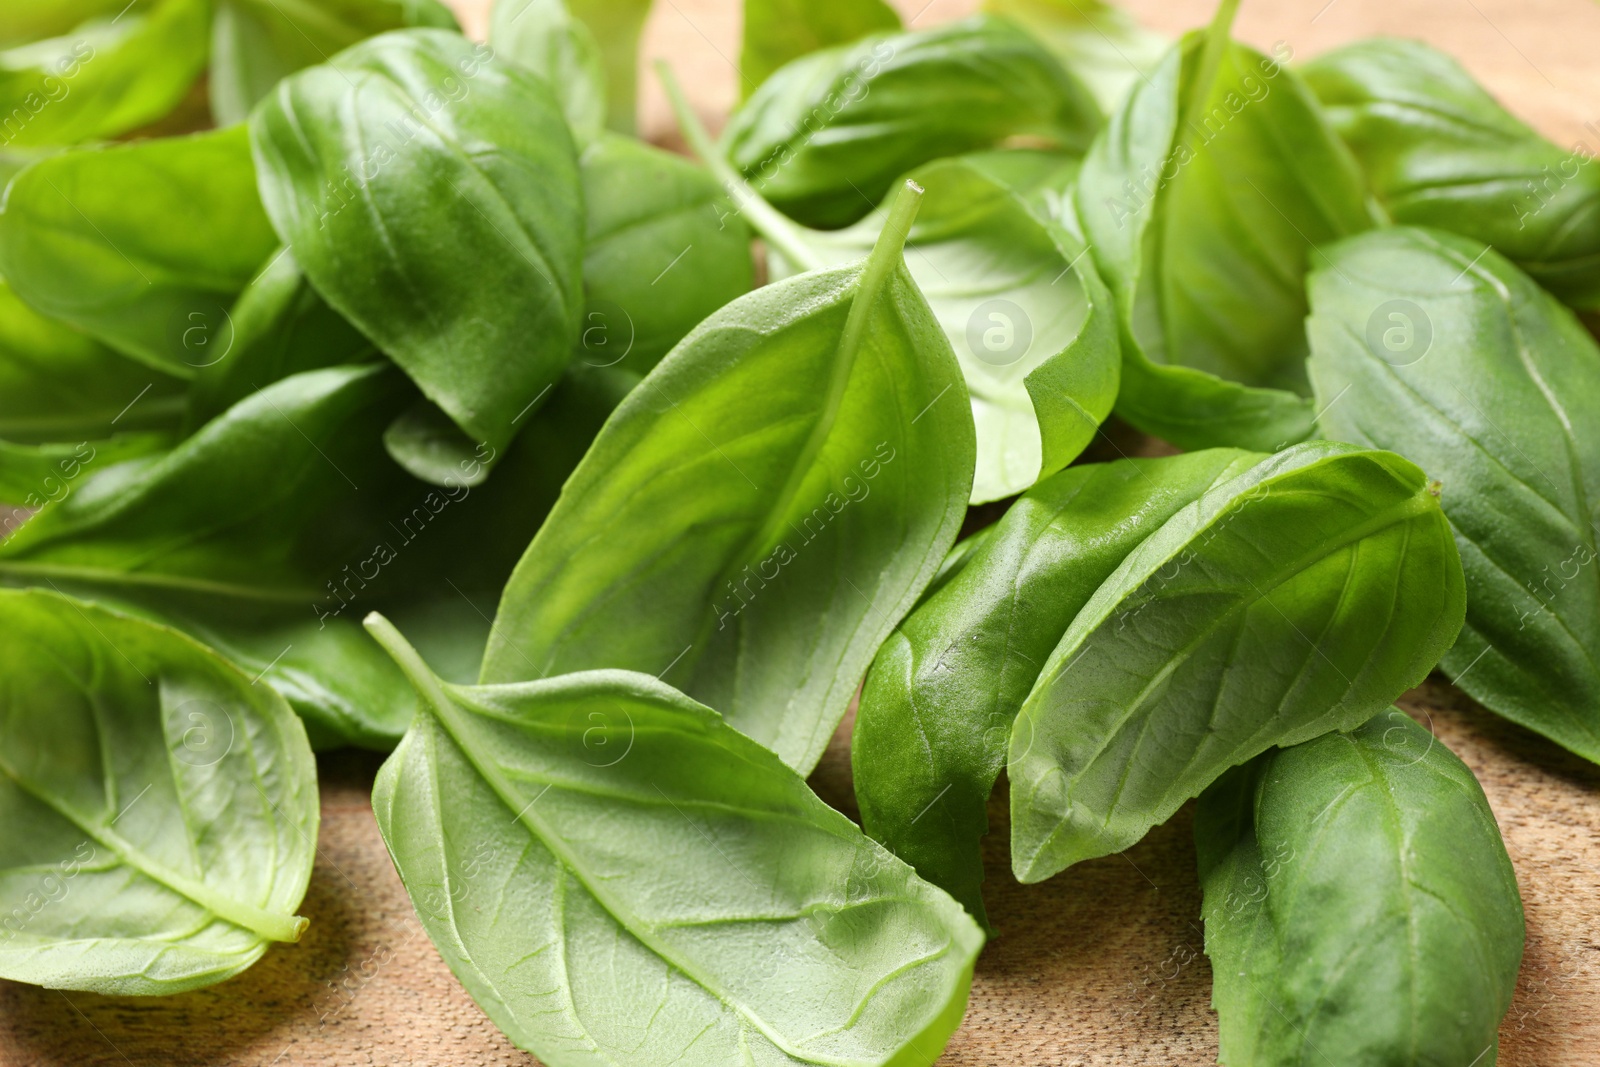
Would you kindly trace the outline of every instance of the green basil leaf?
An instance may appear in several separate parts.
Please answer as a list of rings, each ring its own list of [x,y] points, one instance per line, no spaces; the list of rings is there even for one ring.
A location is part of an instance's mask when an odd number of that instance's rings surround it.
[[[297,71],[321,62],[364,39],[389,30],[418,26],[460,31],[450,9],[437,0],[217,0],[212,29],[209,83],[211,109],[219,126],[244,122],[255,104],[267,95],[279,81]]]
[[[606,80],[607,127],[615,132],[631,135],[636,132],[637,70],[639,63],[639,47],[645,21],[651,9],[651,0],[566,0],[571,14],[587,28],[597,45]]]
[[[802,772],[814,767],[879,644],[936,573],[961,524],[972,479],[973,431],[958,364],[901,259],[901,245],[917,201],[908,188],[868,261],[860,267],[815,272],[758,289],[712,315],[662,361],[617,410],[569,481],[506,588],[481,677],[487,682],[516,681],[599,666],[665,673]]]
[[[1041,40],[1065,66],[1084,82],[1106,114],[1116,111],[1136,81],[1153,72],[1172,43],[1167,38],[1145,28],[1121,7],[1103,0],[984,0],[983,9],[1017,21]]]
[[[23,300],[43,314],[78,327],[94,337],[166,374],[188,379],[228,348],[228,306],[278,246],[261,206],[245,130],[229,130],[72,151],[38,161],[12,179],[0,217],[0,270]]]
[[[0,13],[0,45],[20,44],[65,34],[81,24],[97,17],[115,15],[124,4],[118,0],[38,0],[38,2],[9,4]]]
[[[0,439],[30,443],[95,440],[121,430],[175,428],[182,411],[184,382],[133,361],[65,325],[39,315],[19,299],[8,282],[0,278]]]
[[[1361,175],[1353,159],[1320,115],[1314,98],[1291,70],[1226,37],[1236,2],[1229,0],[1208,32],[1188,35],[1131,93],[1086,158],[1076,191],[1077,211],[1100,272],[1116,297],[1121,319],[1123,370],[1117,413],[1132,424],[1188,450],[1222,444],[1268,452],[1310,436],[1314,416],[1304,366],[1304,277],[1314,244],[1365,229],[1370,224]]]
[[[1013,868],[1021,881],[1037,882],[1081,860],[1119,851],[1134,843],[1227,770],[1273,747],[1360,725],[1424,678],[1459,633],[1466,600],[1461,567],[1449,526],[1421,471],[1399,456],[1322,441],[1292,447],[1200,497],[1139,545],[1093,595],[1056,646],[1017,717],[1010,745]]]
[[[0,815],[8,828],[0,847],[0,978],[109,994],[170,994],[213,984],[246,970],[276,941],[297,941],[308,923],[295,915],[310,881],[318,823],[315,765],[302,728],[282,699],[178,633],[47,593],[0,592],[0,646],[7,683],[0,701]]]
[[[229,311],[230,334],[221,340],[231,346],[198,371],[189,396],[188,421],[196,429],[263,387],[304,371],[357,363],[377,354],[370,342],[318,295],[287,248],[280,249],[252,280]]]
[[[1027,33],[1007,20],[978,17],[924,31],[875,36],[801,57],[774,73],[731,118],[721,140],[724,153],[766,199],[790,216],[812,226],[838,227],[858,220],[878,204],[898,176],[923,163],[1025,135],[1046,139],[1065,151],[1083,151],[1101,123],[1099,111],[1088,91]]]
[[[1268,754],[1224,777],[1203,796],[1196,810],[1195,833],[1204,898],[1205,947],[1212,964],[1222,1063],[1230,1067],[1314,1063],[1329,1053],[1346,1063],[1495,1064],[1498,1026],[1512,1002],[1524,941],[1524,918],[1516,878],[1487,799],[1471,771],[1438,740],[1396,708],[1348,734],[1334,733]]]
[[[644,374],[706,317],[751,289],[754,282],[749,230],[713,176],[684,158],[618,135],[605,135],[588,147],[581,159],[587,221],[583,273],[586,302],[575,362]]]
[[[65,144],[118,136],[161,119],[182,101],[206,66],[209,11],[207,0],[136,0],[103,12],[56,37],[0,50],[0,134],[7,145]]]
[[[513,1042],[556,1067],[624,1062],[642,1067],[684,1063],[931,1065],[960,1021],[982,933],[957,905],[818,799],[795,772],[711,711],[650,677],[619,671],[590,672],[519,685],[459,687],[440,682],[386,620],[375,616],[367,625],[414,679],[426,709],[378,776],[373,801],[380,828],[427,932],[468,992]]]
[[[1600,424],[1600,349],[1574,316],[1500,255],[1477,241],[1434,231],[1394,227],[1328,248],[1328,266],[1311,275],[1312,376],[1324,411],[1320,425],[1331,438],[1395,449],[1441,481],[1441,504],[1454,527],[1470,591],[1465,629],[1442,665],[1459,686],[1484,705],[1593,761],[1600,762],[1600,590],[1596,524],[1600,522],[1600,445],[1589,428]]]
[[[1045,663],[1078,612],[1132,550],[1177,511],[1263,458],[1235,450],[1213,450],[1174,457],[1074,467],[1046,479],[1021,497],[934,596],[928,597],[883,644],[867,676],[851,738],[854,781],[864,829],[929,880],[950,892],[980,921],[986,921],[980,890],[983,874],[979,843],[988,830],[986,805],[1005,760],[1012,723]]]
[[[402,367],[426,397],[459,427],[462,455],[505,448],[524,417],[551,389],[572,354],[581,311],[582,199],[575,149],[557,104],[542,79],[445,30],[405,30],[381,35],[344,52],[334,62],[296,73],[258,107],[250,124],[266,210],[308,277],[325,299]],[[424,453],[396,455],[421,477],[437,474]]]
[[[959,359],[972,404],[978,451],[971,503],[982,503],[1011,497],[1074,460],[1091,441],[1116,401],[1121,367],[1114,304],[1079,237],[1035,211],[999,174],[1027,182],[1058,171],[1051,163],[1019,166],[996,162],[1000,152],[937,161],[913,171],[909,178],[927,190],[924,205],[907,238],[907,265]],[[849,229],[832,233],[805,231],[800,235],[818,266],[860,259],[885,221],[881,209]]]
[[[92,463],[113,464],[167,450],[174,444],[171,435],[159,433],[126,433],[91,442],[20,445],[0,440],[0,501],[29,508],[40,508],[66,490],[68,484]]]
[[[586,24],[572,16],[565,0],[496,0],[491,11],[489,41],[498,56],[525,66],[548,81],[562,107],[577,144],[586,146],[601,134],[606,122],[606,77],[600,45]]]
[[[1568,150],[1551,143],[1501,107],[1452,57],[1421,42],[1375,38],[1326,53],[1302,68],[1303,77],[1320,98],[1332,124],[1363,165],[1374,192],[1396,222],[1446,229],[1489,244],[1574,307],[1600,311],[1600,168],[1594,165],[1595,149],[1579,144]]]
[[[744,0],[740,62],[741,98],[746,97],[780,68],[793,60],[831,46],[849,44],[874,32],[902,30],[901,17],[883,0]]]

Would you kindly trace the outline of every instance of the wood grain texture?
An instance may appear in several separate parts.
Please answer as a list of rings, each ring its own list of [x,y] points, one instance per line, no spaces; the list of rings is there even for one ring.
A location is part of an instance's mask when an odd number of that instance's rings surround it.
[[[339,753],[321,760],[323,826],[315,873],[303,912],[313,923],[302,944],[276,947],[252,971],[212,989],[161,1000],[96,997],[0,983],[0,1067],[532,1067],[537,1061],[511,1047],[468,999],[424,936],[386,853],[367,801],[378,758]],[[1003,793],[991,807],[996,830],[989,840],[991,914],[1003,933],[981,957],[966,1021],[940,1063],[948,1067],[1198,1067],[1216,1062],[1216,1040],[1188,809],[1124,854],[1084,863],[1039,886],[1018,886],[1007,871]],[[1600,770],[1487,713],[1441,680],[1408,694],[1403,705],[1478,774],[1506,837],[1527,911],[1528,943],[1515,1001],[1501,1031],[1503,1067],[1586,1067],[1600,1063]],[[1302,58],[1355,37],[1384,32],[1423,37],[1457,55],[1516,111],[1564,143],[1581,138],[1600,149],[1600,97],[1600,6],[1587,0],[1248,0],[1240,17],[1240,36],[1260,46],[1286,40]],[[646,53],[670,57],[707,117],[719,119],[734,96],[737,29],[733,0],[657,0]],[[823,799],[853,814],[846,736],[842,730],[812,780]],[[1130,6],[1151,25],[1174,33],[1208,18],[1208,3],[1137,0]],[[970,11],[972,0],[895,1],[920,26]],[[652,85],[645,95],[645,130],[669,140],[670,123]],[[1097,460],[1151,448],[1122,434],[1095,446]],[[481,28],[486,4],[461,4],[470,29]]]

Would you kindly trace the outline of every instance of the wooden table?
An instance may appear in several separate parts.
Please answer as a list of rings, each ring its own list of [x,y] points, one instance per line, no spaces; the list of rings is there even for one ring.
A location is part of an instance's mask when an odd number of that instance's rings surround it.
[[[299,946],[276,947],[248,973],[211,989],[164,999],[107,998],[0,983],[0,1067],[531,1067],[536,1061],[514,1049],[469,1001],[424,936],[383,847],[367,800],[378,758],[339,753],[321,759],[323,824],[318,862],[304,909],[312,928]],[[1003,932],[981,957],[965,1024],[940,1062],[948,1067],[1195,1067],[1215,1063],[1216,1036],[1187,809],[1125,854],[1084,863],[1040,886],[1018,887],[1006,871],[1004,805],[996,804],[989,852],[991,913]],[[1500,1031],[1502,1067],[1575,1067],[1600,1064],[1600,770],[1483,711],[1441,681],[1407,695],[1403,705],[1467,762],[1483,783],[1515,863],[1527,914],[1528,943],[1514,1004]],[[1239,35],[1261,47],[1283,40],[1302,58],[1360,35],[1392,33],[1420,36],[1454,53],[1518,112],[1564,144],[1582,138],[1600,152],[1600,6],[1588,0],[1246,0]],[[734,0],[657,0],[646,52],[670,57],[708,116],[721,116],[733,96],[737,29]],[[812,781],[825,800],[853,814],[845,734],[841,732]],[[1207,3],[1141,0],[1131,6],[1151,26],[1175,33],[1210,16]],[[895,1],[918,26],[964,14],[968,0]],[[658,94],[648,90],[644,130],[664,138],[670,125]],[[469,29],[481,29],[484,3],[461,3]]]

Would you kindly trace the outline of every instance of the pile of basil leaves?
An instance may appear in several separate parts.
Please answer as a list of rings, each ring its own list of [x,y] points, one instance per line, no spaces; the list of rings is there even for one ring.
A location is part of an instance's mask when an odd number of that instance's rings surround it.
[[[315,749],[354,745],[390,752],[373,794],[379,826],[428,934],[467,990],[509,1038],[550,1065],[931,1065],[959,1024],[989,922],[982,896],[986,801],[1007,772],[1012,868],[1025,883],[1130,846],[1192,799],[1224,1064],[1492,1064],[1524,944],[1518,886],[1485,796],[1468,768],[1392,703],[1437,667],[1486,708],[1600,762],[1600,349],[1579,316],[1600,311],[1600,172],[1589,148],[1551,145],[1505,111],[1451,59],[1415,41],[1367,40],[1302,63],[1231,40],[1232,0],[1209,26],[1170,43],[1090,0],[995,0],[967,21],[909,30],[881,0],[745,0],[741,101],[715,142],[662,70],[695,161],[634,138],[638,40],[650,0],[499,0],[487,44],[470,42],[437,0],[41,0],[0,10],[0,501],[0,882],[0,978],[103,993],[168,994],[222,981],[301,933],[318,825]],[[862,825],[827,807],[805,782],[859,692],[851,751]],[[1112,415],[1183,450],[1167,457],[1075,464]]]

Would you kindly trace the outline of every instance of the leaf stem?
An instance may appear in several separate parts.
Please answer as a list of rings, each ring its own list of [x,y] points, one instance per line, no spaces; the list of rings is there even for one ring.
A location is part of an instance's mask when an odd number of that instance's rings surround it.
[[[440,680],[415,648],[384,615],[372,611],[363,621],[364,628],[391,657],[422,697],[436,705],[448,703],[450,698],[445,692]]]
[[[658,60],[656,66],[678,124],[690,147],[723,186],[741,214],[764,239],[801,271],[823,269],[827,264],[808,243],[805,230],[785,216],[764,199],[728,161],[715,145],[684,94],[669,65],[663,60]]]
[[[892,272],[902,263],[903,251],[912,225],[919,210],[924,189],[908,178],[895,197],[882,229],[864,265],[840,341],[840,350],[847,354],[847,360],[854,356],[877,298]]]

